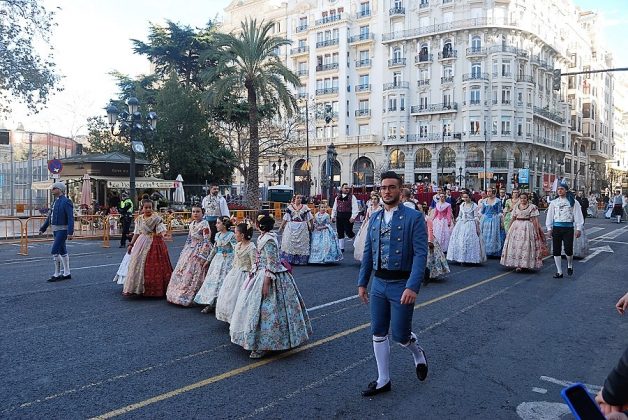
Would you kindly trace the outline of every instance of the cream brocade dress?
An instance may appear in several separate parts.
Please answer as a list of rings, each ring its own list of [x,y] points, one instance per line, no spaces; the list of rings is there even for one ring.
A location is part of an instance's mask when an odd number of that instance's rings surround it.
[[[508,267],[532,269],[540,269],[542,266],[542,252],[539,235],[539,230],[535,224],[534,218],[539,217],[539,212],[536,206],[531,204],[524,208],[519,204],[512,209],[512,219],[510,227],[507,233],[501,257],[500,264]]]
[[[245,245],[240,242],[235,246],[235,254],[232,267],[225,278],[218,294],[215,313],[217,319],[225,322],[230,323],[237,300],[242,287],[249,277],[256,258],[256,246],[252,241]]]

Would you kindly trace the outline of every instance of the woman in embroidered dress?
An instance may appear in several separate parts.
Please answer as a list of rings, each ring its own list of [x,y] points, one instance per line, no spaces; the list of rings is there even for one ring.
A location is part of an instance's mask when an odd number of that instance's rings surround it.
[[[468,192],[464,192],[460,194],[463,200],[460,206],[457,220],[450,239],[447,255],[448,260],[464,264],[464,263],[477,264],[485,262],[487,258],[484,250],[477,213],[478,205],[473,202]]]
[[[449,243],[452,230],[453,219],[452,218],[452,207],[446,200],[446,194],[441,193],[432,213],[433,227],[434,238],[438,241],[443,250],[447,250]]]
[[[428,251],[426,265],[426,275],[423,282],[427,283],[430,279],[435,279],[441,275],[449,273],[450,271],[446,257],[442,250],[438,241],[434,236],[433,229],[433,222],[431,218],[425,217],[428,235]]]
[[[539,226],[538,220],[539,212],[536,206],[528,202],[528,194],[524,192],[519,196],[519,201],[512,211],[512,222],[510,228],[507,233],[501,257],[500,264],[507,267],[514,267],[518,272],[524,269],[540,269],[542,266],[542,252],[539,246],[539,240],[538,236]]]
[[[225,322],[230,323],[237,299],[243,285],[249,277],[251,271],[256,259],[256,249],[255,244],[251,241],[253,234],[253,226],[247,223],[241,223],[236,226],[235,234],[235,238],[237,242],[233,264],[231,269],[225,278],[222,286],[218,294],[215,314],[217,319]]]
[[[190,302],[182,297],[188,295],[190,289],[195,291],[204,280],[207,270],[207,261],[212,247],[210,240],[211,234],[210,227],[207,221],[203,219],[203,209],[199,206],[195,204],[192,208],[192,220],[189,226],[189,233],[172,276],[170,282],[167,292],[167,300],[172,303],[188,305]]]
[[[313,217],[310,210],[306,205],[302,204],[302,195],[296,195],[291,203],[286,209],[279,231],[282,235],[281,248],[281,258],[286,260],[292,265],[307,265],[310,253],[310,239],[311,221]]]
[[[339,247],[337,234],[331,223],[331,219],[327,211],[327,207],[323,204],[321,204],[318,211],[313,220],[313,229],[311,241],[309,263],[312,264],[321,264],[334,263],[343,259],[343,254]]]
[[[381,209],[380,197],[377,193],[373,192],[372,194],[365,213],[365,217],[355,238],[353,243],[354,245],[354,259],[358,261],[362,260],[364,249],[370,218],[373,213]]]
[[[124,282],[123,295],[127,296],[136,295],[141,295],[145,297],[164,297],[172,271],[168,250],[162,236],[167,230],[160,216],[153,214],[153,202],[148,199],[142,199],[142,213],[135,221],[135,228],[131,242],[128,247],[128,252],[131,256],[129,262],[126,278]]]
[[[503,233],[503,225],[501,201],[495,197],[495,191],[491,189],[486,190],[487,197],[480,206],[479,210],[481,215],[480,224],[480,229],[487,256],[497,257],[501,256],[505,236]]]
[[[308,340],[312,332],[310,321],[305,305],[292,276],[280,261],[278,247],[277,235],[273,232],[274,220],[270,215],[260,215],[257,224],[260,235],[257,244],[257,255],[256,262],[250,277],[244,285],[238,297],[231,320],[230,331],[231,341],[251,352],[250,358],[262,358],[269,351],[285,350],[296,347]]]
[[[519,190],[513,190],[511,198],[507,199],[504,205],[504,228],[505,232],[508,232],[511,223],[512,213],[513,208],[517,205],[519,197]]]
[[[237,243],[234,232],[230,231],[232,224],[229,217],[219,217],[216,223],[217,233],[216,233],[214,246],[208,259],[209,268],[202,285],[194,297],[194,302],[205,306],[201,313],[209,313],[214,311],[216,306],[216,302],[219,292],[227,273],[231,270],[234,258],[234,253]]]

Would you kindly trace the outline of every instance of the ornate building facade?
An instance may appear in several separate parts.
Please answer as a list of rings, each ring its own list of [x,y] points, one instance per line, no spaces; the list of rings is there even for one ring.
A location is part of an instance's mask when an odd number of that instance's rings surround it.
[[[599,64],[609,65],[608,56],[601,50],[591,51],[594,14],[583,14],[568,0],[305,0],[299,1],[237,0],[225,9],[223,31],[237,30],[241,21],[250,16],[276,21],[276,33],[293,41],[293,45],[277,53],[301,78],[302,85],[297,92],[304,115],[300,141],[283,156],[288,163],[286,177],[297,191],[304,191],[303,179],[312,179],[312,193],[319,193],[326,177],[326,147],[333,143],[338,154],[334,166],[334,181],[358,185],[372,185],[379,171],[392,168],[410,182],[456,183],[478,190],[487,185],[511,188],[519,169],[528,169],[530,189],[539,192],[549,189],[554,177],[570,173],[590,188],[594,176],[573,168],[605,160],[612,152],[612,93],[613,76],[603,75],[595,92],[586,92],[580,80],[563,79],[561,92],[553,89],[553,69],[571,70]],[[604,105],[585,115],[588,95]],[[262,164],[262,179],[272,177],[271,161]],[[597,124],[595,137],[584,135],[587,124]],[[309,154],[311,170],[303,163]],[[579,156],[583,144],[586,158]]]

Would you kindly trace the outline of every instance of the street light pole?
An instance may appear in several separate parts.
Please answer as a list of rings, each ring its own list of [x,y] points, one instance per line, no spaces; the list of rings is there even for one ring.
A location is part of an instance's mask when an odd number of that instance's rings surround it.
[[[29,216],[32,216],[33,200],[32,194],[33,182],[33,133],[29,131],[29,149],[28,160],[29,182],[28,198],[29,208]]]
[[[487,182],[487,132],[485,128],[484,133],[484,163],[483,161],[484,173],[483,181],[484,187],[484,191],[486,191],[488,187]]]

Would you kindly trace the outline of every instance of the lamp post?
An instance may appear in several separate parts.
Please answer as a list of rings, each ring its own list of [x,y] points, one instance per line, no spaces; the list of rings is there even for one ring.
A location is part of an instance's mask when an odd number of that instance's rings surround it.
[[[327,148],[327,156],[326,169],[328,180],[328,202],[330,202],[332,198],[333,192],[333,168],[337,155],[336,148],[332,142]]]
[[[459,172],[458,178],[459,184],[459,188],[462,188],[462,182],[464,178],[462,175],[462,172],[463,168],[461,167],[458,168]],[[466,185],[465,186],[466,188]]]
[[[29,184],[28,193],[28,199],[29,215],[32,216],[33,199],[32,195],[33,179],[33,132],[28,131],[29,139],[29,144],[27,165],[28,175],[28,186]],[[19,123],[16,131],[23,133],[25,133],[24,127],[22,123]],[[13,151],[11,148],[11,152]]]
[[[307,185],[305,190],[305,194],[309,199],[311,191],[310,189],[311,187],[311,166],[309,152],[309,99],[306,98],[304,102],[305,102],[305,122],[306,130],[305,128],[306,136],[306,158],[305,163],[301,166],[301,170],[305,170],[307,174],[306,177],[306,181]]]
[[[135,158],[136,153],[144,153],[144,144],[137,138],[146,132],[153,132],[156,128],[158,115],[154,112],[148,112],[144,118],[139,111],[140,103],[137,98],[131,97],[126,102],[128,108],[128,112],[124,111],[120,112],[112,102],[106,109],[109,123],[112,135],[128,138],[131,143],[130,166],[129,172],[130,184],[130,197],[136,204],[136,187]],[[119,129],[117,135],[114,131],[114,127],[118,123]]]

